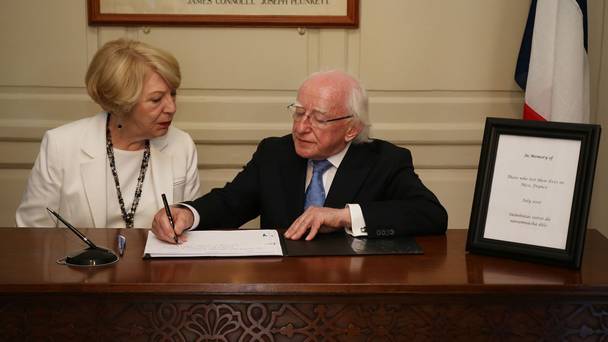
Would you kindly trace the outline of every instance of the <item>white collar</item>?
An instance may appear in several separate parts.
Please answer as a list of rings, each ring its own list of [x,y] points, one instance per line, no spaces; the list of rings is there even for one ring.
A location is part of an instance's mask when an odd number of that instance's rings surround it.
[[[352,142],[349,142],[343,150],[334,155],[327,158],[325,159],[327,160],[331,163],[333,167],[338,168],[343,160]],[[312,164],[312,160],[310,159],[308,160],[309,164]]]

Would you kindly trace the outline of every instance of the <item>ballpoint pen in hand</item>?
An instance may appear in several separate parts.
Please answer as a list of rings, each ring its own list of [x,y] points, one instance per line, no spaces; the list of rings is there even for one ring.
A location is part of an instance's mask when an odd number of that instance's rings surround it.
[[[175,231],[175,227],[174,222],[166,197],[166,196],[164,193],[161,195],[166,213],[167,216],[173,230],[174,236],[174,240],[176,244],[179,243],[178,237]]]

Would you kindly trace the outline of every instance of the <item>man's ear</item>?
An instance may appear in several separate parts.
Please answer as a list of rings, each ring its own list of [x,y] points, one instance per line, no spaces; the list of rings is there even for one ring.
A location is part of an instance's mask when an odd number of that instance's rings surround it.
[[[350,142],[356,138],[358,134],[362,131],[363,127],[363,123],[357,120],[357,122],[350,125],[345,135],[345,140],[346,142]]]

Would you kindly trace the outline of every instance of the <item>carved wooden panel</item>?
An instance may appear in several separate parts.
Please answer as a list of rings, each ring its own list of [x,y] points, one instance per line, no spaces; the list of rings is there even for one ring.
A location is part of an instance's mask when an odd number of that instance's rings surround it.
[[[580,301],[535,303],[520,301],[491,302],[477,301],[470,303],[459,301],[419,303],[348,303],[343,300],[326,303],[306,303],[295,300],[287,303],[222,300],[199,301],[191,299],[151,300],[132,298],[98,297],[91,299],[80,297],[55,297],[32,296],[24,298],[2,298],[0,305],[0,340],[15,341],[35,340],[56,341],[305,341],[467,341],[475,340],[494,341],[594,341],[608,339],[608,303],[597,304]]]

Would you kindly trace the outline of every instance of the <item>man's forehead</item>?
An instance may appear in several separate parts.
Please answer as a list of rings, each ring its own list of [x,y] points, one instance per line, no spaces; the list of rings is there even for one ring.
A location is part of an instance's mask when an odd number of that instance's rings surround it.
[[[343,104],[347,93],[345,90],[338,87],[331,86],[315,87],[308,86],[304,85],[298,92],[298,101],[303,102],[310,102],[314,101],[319,105],[323,104],[326,105],[330,105],[334,106]]]

